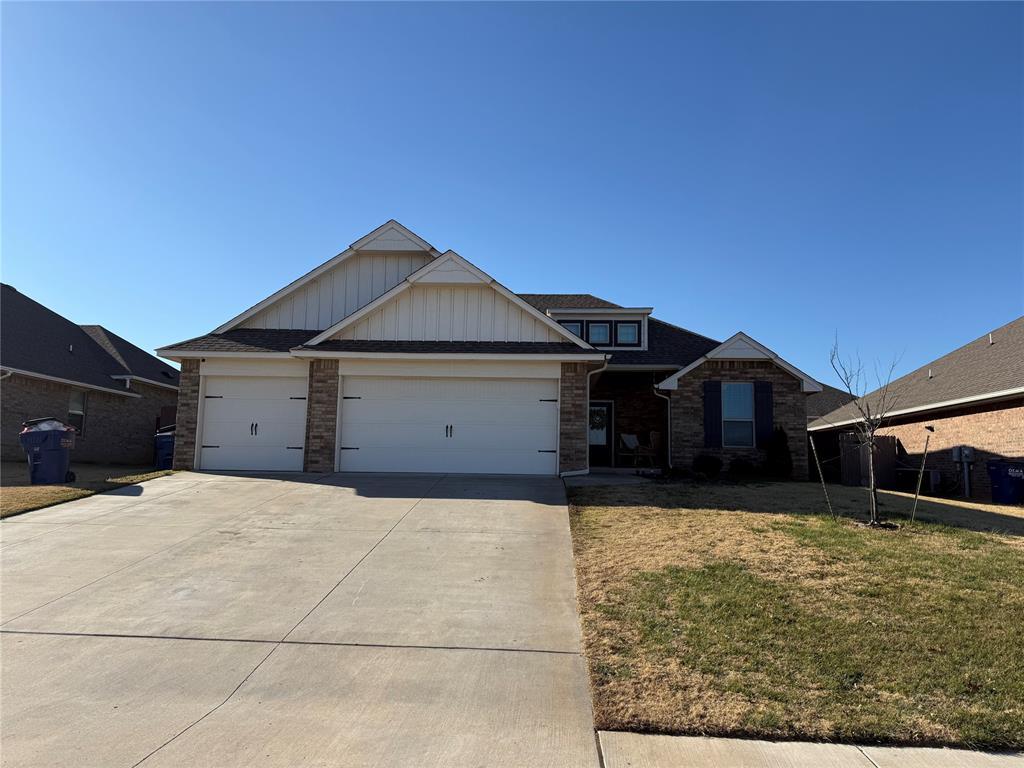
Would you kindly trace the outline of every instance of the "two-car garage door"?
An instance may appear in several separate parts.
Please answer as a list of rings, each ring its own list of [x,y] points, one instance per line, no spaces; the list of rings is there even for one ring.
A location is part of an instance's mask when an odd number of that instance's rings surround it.
[[[343,377],[339,453],[341,471],[445,472],[462,473],[556,474],[557,467],[558,383],[551,379]]]

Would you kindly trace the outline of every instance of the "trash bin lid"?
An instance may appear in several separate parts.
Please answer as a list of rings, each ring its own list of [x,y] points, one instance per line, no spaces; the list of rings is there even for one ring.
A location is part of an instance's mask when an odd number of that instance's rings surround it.
[[[22,423],[22,433],[44,431],[75,431],[73,427],[53,417],[44,417],[42,418],[32,419]]]

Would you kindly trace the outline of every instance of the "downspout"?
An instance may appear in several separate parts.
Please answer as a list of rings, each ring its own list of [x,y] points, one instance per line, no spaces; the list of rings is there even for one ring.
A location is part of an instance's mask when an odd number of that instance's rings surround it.
[[[667,404],[667,422],[665,446],[666,446],[666,469],[672,470],[672,430],[671,407],[672,405],[670,396],[661,393],[657,387],[657,382],[653,383],[653,392],[656,396],[665,400]]]
[[[603,372],[608,366],[611,355],[605,355],[604,363],[600,367],[588,372],[587,379],[587,393],[586,404],[587,412],[589,415],[589,408],[591,385],[592,378],[595,374]],[[560,473],[560,477],[568,477],[589,474],[590,469],[589,464],[589,447],[587,453],[587,465],[586,469]]]

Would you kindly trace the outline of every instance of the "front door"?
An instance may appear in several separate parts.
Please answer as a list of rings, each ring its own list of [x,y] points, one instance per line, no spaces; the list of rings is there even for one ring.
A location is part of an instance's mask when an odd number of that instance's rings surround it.
[[[613,462],[613,404],[609,402],[592,402],[589,407],[588,433],[589,437],[589,459],[591,467],[611,467]]]

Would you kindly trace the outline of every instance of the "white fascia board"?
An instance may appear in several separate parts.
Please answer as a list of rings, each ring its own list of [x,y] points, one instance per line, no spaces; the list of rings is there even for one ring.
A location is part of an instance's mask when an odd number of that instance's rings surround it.
[[[372,231],[350,244],[349,250],[358,250],[373,240],[388,229],[394,228],[424,250],[436,256],[439,252],[433,246],[415,233],[410,230],[395,219],[390,219]]]
[[[174,350],[156,349],[157,356],[177,362],[187,359],[208,358],[288,358],[292,357],[291,352],[240,352],[218,351],[206,351]]]
[[[823,388],[821,384],[784,360],[778,355],[743,332],[738,332],[718,346],[658,384],[656,388],[664,390],[677,390],[679,379],[711,359],[726,360],[734,359],[738,360],[767,359],[800,380],[802,391],[806,393],[821,392]],[[728,353],[728,347],[738,341],[745,342],[761,353],[762,357],[758,358],[748,356],[731,358]]]
[[[158,387],[166,388],[176,391],[180,388],[175,385],[164,382],[160,382],[135,375],[115,375],[110,378],[121,380],[136,381]]]
[[[486,285],[533,317],[583,349],[590,350],[594,348],[506,288],[456,252],[449,250],[409,275],[399,284],[308,341],[306,345],[313,346],[329,339],[350,325],[355,323],[409,289],[425,276],[445,263],[455,262],[479,278],[482,284]]]
[[[281,289],[233,318],[213,331],[213,333],[223,333],[234,328],[272,304],[355,255],[362,244],[369,242],[387,228],[396,227],[412,240],[423,247],[430,255],[436,257],[438,253],[434,247],[396,221],[392,219],[353,243],[348,248]]]
[[[1024,394],[1024,386],[1010,389],[934,403],[926,405],[894,410],[885,414],[882,420],[908,415],[923,413],[966,405],[979,404],[989,401],[996,401]],[[808,431],[820,431],[855,424],[863,420],[859,417],[815,426],[809,426]],[[819,421],[825,417],[819,417]]]
[[[28,377],[40,379],[82,388],[114,394],[134,398],[142,397],[139,394],[131,392],[125,389],[109,388],[77,381],[34,372],[2,365],[0,369]]]
[[[552,315],[637,315],[635,314],[648,315],[653,312],[653,307],[643,307],[629,308],[623,307],[621,308],[550,308],[546,310],[546,314]]]
[[[604,354],[569,355],[526,353],[454,353],[380,352],[326,351],[303,349],[294,349],[291,355],[297,358],[384,359],[407,360],[507,360],[561,362],[600,362],[605,360]]]

